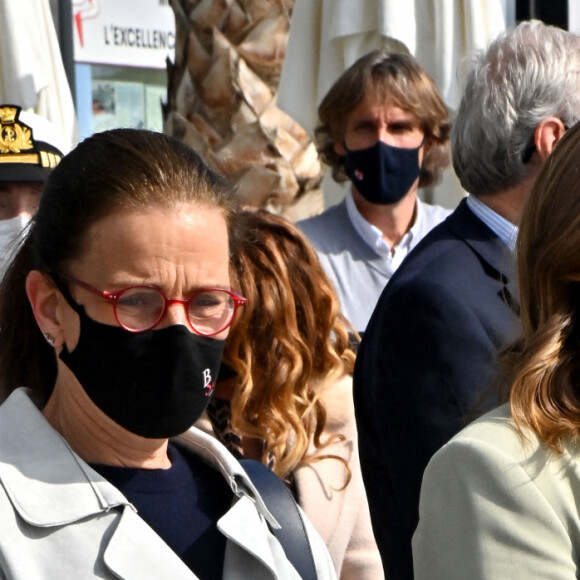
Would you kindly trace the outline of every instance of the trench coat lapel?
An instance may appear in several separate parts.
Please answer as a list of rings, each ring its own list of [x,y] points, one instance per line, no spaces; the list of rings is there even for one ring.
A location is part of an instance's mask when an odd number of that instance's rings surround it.
[[[273,577],[277,577],[277,568],[270,542],[277,541],[268,531],[267,527],[263,523],[250,497],[242,497],[237,502],[218,522],[218,527],[225,536],[244,550],[255,557],[257,561],[264,565]]]
[[[105,564],[116,576],[123,580],[158,580],[162,578],[170,578],[174,580],[194,580],[198,578],[167,545],[135,512],[132,508],[126,505],[118,525],[105,550],[104,557]]]
[[[256,559],[254,566],[265,565],[265,574],[258,577],[277,577],[277,568],[271,548],[270,542],[276,542],[261,517],[269,521],[275,527],[279,526],[267,509],[253,485],[239,464],[217,444],[214,438],[207,436],[195,428],[176,438],[177,442],[204,458],[223,473],[238,499],[228,511],[218,522],[218,527],[223,534],[249,554],[253,555]],[[198,578],[165,543],[134,511],[130,505],[125,507],[120,521],[105,551],[104,558],[105,563],[115,575],[124,580],[157,580],[161,578],[170,578],[174,580],[194,580]],[[226,550],[225,570],[228,565]]]
[[[123,505],[129,505],[125,497],[77,457],[63,438],[53,430],[28,396],[28,389],[19,388],[13,393],[0,408],[0,438],[4,443],[0,451],[0,480],[20,516],[31,525],[45,527],[64,525],[87,518]],[[16,411],[20,408],[26,408],[26,421],[21,419],[22,415]]]
[[[106,565],[116,576],[123,580],[157,580],[161,578],[170,578],[174,580],[194,580],[198,578],[181,560],[133,510],[130,506],[126,506],[118,526],[105,550],[104,559]],[[259,574],[255,569],[256,577],[277,577],[277,568],[270,542],[277,541],[269,533],[250,497],[241,497],[218,522],[218,528],[230,540],[241,547],[243,551],[256,559],[254,566],[264,565],[264,574]],[[228,569],[228,551],[224,563],[224,568]],[[233,570],[238,568],[235,561],[229,563]]]

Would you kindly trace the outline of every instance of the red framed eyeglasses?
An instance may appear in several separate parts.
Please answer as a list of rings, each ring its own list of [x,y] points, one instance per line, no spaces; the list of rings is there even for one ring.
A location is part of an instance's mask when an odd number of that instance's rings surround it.
[[[234,291],[220,288],[203,288],[196,291],[187,299],[168,298],[160,289],[154,286],[144,285],[133,286],[112,292],[101,290],[70,275],[59,272],[51,275],[62,293],[63,288],[59,281],[65,280],[107,300],[113,305],[115,318],[121,327],[130,332],[143,332],[153,329],[161,320],[170,304],[182,304],[187,315],[188,322],[195,333],[204,336],[214,336],[230,326],[238,308],[244,306],[247,300]],[[65,288],[63,294],[67,301],[73,299]]]

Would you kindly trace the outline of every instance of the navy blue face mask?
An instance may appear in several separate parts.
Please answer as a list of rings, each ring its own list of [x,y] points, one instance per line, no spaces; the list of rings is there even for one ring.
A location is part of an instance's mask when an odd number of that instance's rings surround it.
[[[58,356],[70,369],[94,404],[118,424],[137,435],[148,438],[167,438],[183,433],[199,418],[208,405],[214,390],[225,341],[196,335],[180,324],[140,333],[132,333],[120,327],[100,323],[90,318],[82,306],[73,301],[72,297],[63,292],[67,301],[80,317],[80,334],[78,344],[70,353],[65,345]]]
[[[379,140],[371,147],[359,150],[350,150],[346,148],[346,172],[357,191],[368,201],[373,204],[386,205],[396,203],[404,197],[420,174],[421,170],[419,163],[419,151],[424,141],[416,148],[402,148],[391,146]]]

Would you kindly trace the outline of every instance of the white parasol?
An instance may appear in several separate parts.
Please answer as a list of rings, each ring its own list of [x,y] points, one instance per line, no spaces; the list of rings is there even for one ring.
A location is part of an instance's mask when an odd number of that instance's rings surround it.
[[[26,110],[31,110],[51,121],[61,133],[62,140],[69,149],[73,148],[78,141],[78,127],[73,99],[64,68],[58,42],[55,28],[48,0],[0,0],[0,102],[20,105]]]
[[[288,44],[277,99],[278,107],[292,116],[312,135],[317,121],[317,106],[336,79],[362,55],[374,49],[383,47],[398,51],[410,52],[437,84],[447,106],[452,111],[458,107],[462,88],[457,81],[457,70],[462,60],[478,49],[484,48],[492,37],[505,29],[504,7],[501,0],[295,0]],[[433,202],[453,207],[463,194],[453,174],[447,172],[444,183],[433,191]],[[325,200],[335,204],[343,194],[330,180],[324,179]]]

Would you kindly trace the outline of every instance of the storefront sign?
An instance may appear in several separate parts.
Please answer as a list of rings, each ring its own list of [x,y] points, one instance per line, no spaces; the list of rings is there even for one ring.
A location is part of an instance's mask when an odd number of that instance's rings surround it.
[[[174,14],[167,0],[72,0],[74,24],[75,61],[81,63],[100,64],[165,69],[167,56],[174,61],[175,37],[175,21]]]
[[[573,32],[580,33],[580,8],[577,1],[569,0],[568,5],[568,18],[569,24],[568,29]]]

